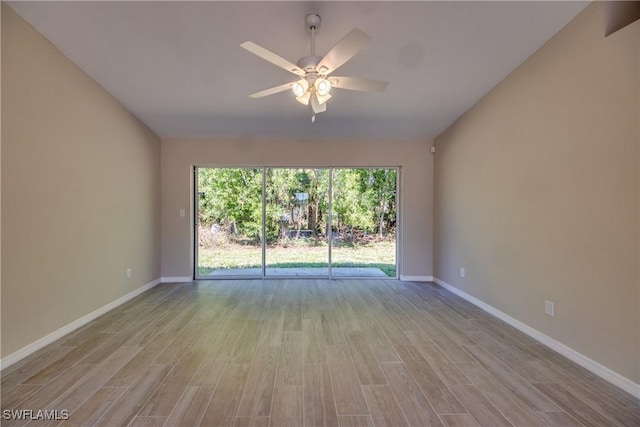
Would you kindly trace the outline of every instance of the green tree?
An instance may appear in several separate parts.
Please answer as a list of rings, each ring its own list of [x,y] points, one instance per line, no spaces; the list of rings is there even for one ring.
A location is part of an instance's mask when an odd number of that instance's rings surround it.
[[[328,205],[329,169],[317,169],[265,168],[266,191],[265,224],[267,232],[267,243],[289,237],[290,227],[295,227],[297,237],[303,227],[312,231],[316,237],[325,233],[329,219]],[[199,225],[204,226],[218,225],[230,235],[239,238],[250,238],[258,242],[261,234],[262,208],[262,169],[238,168],[199,168],[198,173],[199,209]],[[381,237],[396,224],[396,187],[397,173],[396,169],[374,168],[353,169],[335,169],[333,180],[333,205],[334,225],[338,233],[346,233],[352,236],[358,233],[376,232]]]
[[[217,224],[226,230],[229,234],[239,237],[247,237],[255,240],[259,239],[261,227],[261,205],[262,171],[258,169],[236,168],[199,168],[198,174],[199,208],[199,223],[204,226],[209,226]]]
[[[338,232],[352,234],[356,229],[365,231],[372,228],[374,225],[372,214],[371,197],[366,194],[367,190],[366,186],[362,186],[361,173],[361,169],[336,169],[334,174],[333,189],[333,211],[337,221]]]
[[[368,169],[367,190],[372,203],[377,225],[379,237],[383,238],[384,232],[391,220],[395,221],[395,209],[396,189],[397,173],[395,169],[380,168],[380,169]]]

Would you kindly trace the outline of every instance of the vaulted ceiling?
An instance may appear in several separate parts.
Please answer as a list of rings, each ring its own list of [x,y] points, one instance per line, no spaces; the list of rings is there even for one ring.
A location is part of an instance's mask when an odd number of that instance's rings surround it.
[[[432,138],[438,135],[579,13],[589,2],[482,2],[170,2],[7,2],[11,7],[149,127],[162,137],[194,137],[377,138]],[[256,57],[238,46],[248,39],[294,62],[310,53],[310,36],[303,21],[306,15],[313,12],[320,14],[323,21],[316,40],[317,54],[322,55],[352,29],[358,27],[373,37],[369,45],[338,70],[340,75],[373,78],[391,82],[383,93],[369,93],[334,90],[327,110],[312,125],[310,109],[296,102],[290,90],[258,100],[247,97],[250,93],[297,79],[294,75]]]

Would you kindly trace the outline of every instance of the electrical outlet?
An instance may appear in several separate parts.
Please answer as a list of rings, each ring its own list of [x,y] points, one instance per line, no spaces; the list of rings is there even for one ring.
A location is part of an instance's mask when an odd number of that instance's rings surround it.
[[[185,217],[186,213],[185,209],[180,209],[179,212],[179,216],[181,217]]]
[[[465,278],[466,274],[465,269],[464,267],[460,267],[460,277]]]
[[[129,267],[126,271],[126,278],[128,279],[132,278],[132,269],[130,268]]]
[[[545,299],[545,304],[544,308],[545,310],[545,314],[551,317],[553,317],[555,316],[555,312],[554,303],[550,301],[546,300]]]

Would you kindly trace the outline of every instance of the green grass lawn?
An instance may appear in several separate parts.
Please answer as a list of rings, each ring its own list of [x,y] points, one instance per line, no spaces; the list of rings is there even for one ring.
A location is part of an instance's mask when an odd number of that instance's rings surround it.
[[[332,246],[332,267],[377,267],[390,277],[395,277],[396,273],[395,258],[396,253],[395,242],[386,240],[367,244],[350,246]],[[232,244],[227,244],[223,246],[199,249],[199,266],[198,271],[200,275],[208,275],[212,270],[225,269],[248,268],[260,268],[262,258],[260,246]],[[290,245],[283,245],[267,246],[266,257],[267,267],[280,268],[302,268],[327,267],[328,251],[327,245],[323,243],[316,245],[304,243],[300,241]]]

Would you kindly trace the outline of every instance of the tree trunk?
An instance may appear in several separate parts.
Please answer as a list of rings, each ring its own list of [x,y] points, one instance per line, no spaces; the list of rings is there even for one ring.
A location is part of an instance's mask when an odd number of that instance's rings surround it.
[[[382,201],[380,209],[379,226],[379,237],[382,238],[384,237],[383,233],[384,227],[384,221],[385,203],[383,202]]]
[[[314,203],[309,203],[308,208],[308,229],[312,231],[315,237],[319,236],[318,235],[317,225],[318,217],[318,212],[317,205]]]
[[[301,208],[297,207],[299,208],[296,209],[298,214],[296,220],[296,239],[299,239],[300,237],[300,233],[302,221],[302,215]]]

